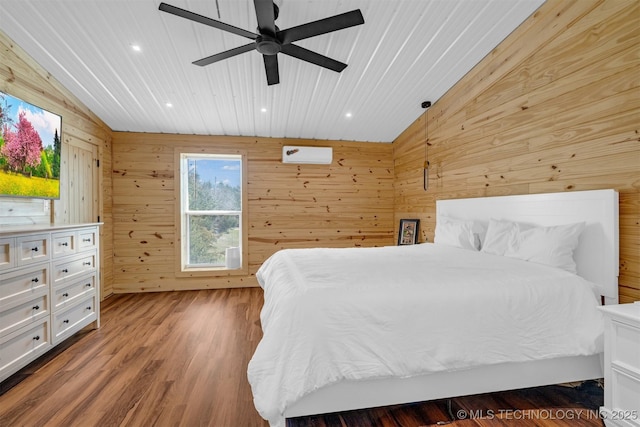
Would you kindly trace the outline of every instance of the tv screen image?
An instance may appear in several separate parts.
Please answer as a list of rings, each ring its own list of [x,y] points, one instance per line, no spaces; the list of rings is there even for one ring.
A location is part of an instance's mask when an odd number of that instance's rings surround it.
[[[60,169],[62,144],[61,139],[61,116],[52,113],[13,96],[0,91],[0,196],[40,198],[47,199],[60,199]]]

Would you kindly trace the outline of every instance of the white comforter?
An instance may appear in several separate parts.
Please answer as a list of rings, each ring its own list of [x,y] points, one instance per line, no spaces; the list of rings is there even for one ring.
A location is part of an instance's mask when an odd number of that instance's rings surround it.
[[[316,389],[344,379],[354,380],[389,376],[408,377],[432,372],[462,369],[480,365],[578,355],[591,355],[602,351],[602,319],[592,285],[576,275],[554,268],[519,260],[440,245],[421,244],[408,246],[371,248],[281,250],[266,260],[257,273],[265,301],[261,314],[263,336],[248,367],[248,378],[252,388],[256,410],[274,426],[284,426],[284,412],[293,402]]]

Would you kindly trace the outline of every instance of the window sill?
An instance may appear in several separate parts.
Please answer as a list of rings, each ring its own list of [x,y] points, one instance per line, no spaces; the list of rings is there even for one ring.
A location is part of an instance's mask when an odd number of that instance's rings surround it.
[[[217,268],[192,268],[187,269],[179,270],[175,272],[176,277],[202,277],[206,276],[211,277],[239,276],[241,275],[245,276],[249,274],[248,272],[248,268],[245,267],[236,269],[227,269],[223,267]]]

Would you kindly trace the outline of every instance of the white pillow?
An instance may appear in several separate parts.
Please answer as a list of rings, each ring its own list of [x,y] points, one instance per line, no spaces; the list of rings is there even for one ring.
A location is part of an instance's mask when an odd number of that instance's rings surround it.
[[[474,250],[479,250],[480,246],[480,226],[473,221],[460,220],[442,216],[438,218],[435,231],[434,243]]]
[[[514,240],[517,236],[519,231],[518,224],[512,221],[502,220],[490,219],[482,246],[481,251],[485,253],[497,255],[504,255],[512,240]]]
[[[575,274],[577,272],[573,254],[578,245],[580,235],[586,226],[584,222],[578,223],[546,227],[536,227],[525,229],[518,228],[518,232],[516,238],[511,240],[507,249],[504,254],[506,256],[560,268]]]
[[[473,221],[473,225],[472,229],[474,236],[474,244],[475,248],[479,251],[481,248],[485,239],[487,231],[487,224],[483,222],[477,221]]]

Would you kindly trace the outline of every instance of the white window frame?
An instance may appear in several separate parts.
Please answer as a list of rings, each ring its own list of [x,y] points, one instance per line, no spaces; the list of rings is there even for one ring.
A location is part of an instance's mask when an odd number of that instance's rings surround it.
[[[248,228],[246,170],[246,153],[237,150],[233,151],[215,150],[203,150],[202,147],[192,148],[183,147],[175,149],[175,156],[177,168],[177,177],[175,189],[177,206],[176,207],[176,276],[229,275],[248,275]],[[241,190],[241,211],[188,211],[188,168],[185,167],[188,160],[193,158],[212,159],[229,159],[240,160],[241,168],[240,174]],[[239,215],[240,268],[229,268],[225,266],[205,265],[201,264],[195,265],[188,264],[189,256],[189,216],[198,215]]]

